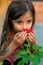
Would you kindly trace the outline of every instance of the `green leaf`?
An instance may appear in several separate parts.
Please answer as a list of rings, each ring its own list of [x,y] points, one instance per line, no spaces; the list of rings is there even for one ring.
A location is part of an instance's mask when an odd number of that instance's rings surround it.
[[[35,50],[41,50],[42,48],[42,47],[37,45],[33,45],[32,48]]]
[[[24,44],[25,47],[30,47],[30,44]]]
[[[23,62],[26,63],[30,62],[30,58],[29,55],[24,55],[24,57],[22,59]]]
[[[21,61],[19,61],[17,65],[24,65],[24,63],[21,59]]]
[[[30,50],[21,50],[21,52],[20,50],[18,54],[21,55],[25,55],[30,53]]]
[[[24,55],[22,58],[22,60],[18,62],[18,65],[24,65],[26,63],[30,62],[30,58],[29,55]]]
[[[17,58],[22,58],[23,59],[18,62],[18,65],[24,65],[25,63],[28,63],[29,61],[32,62],[32,65],[39,65],[40,62],[40,63],[42,58],[43,58],[43,51],[41,46],[38,46],[38,45],[36,46],[36,45],[31,45],[31,44],[24,44],[24,46],[26,47],[26,49],[23,49],[19,51],[18,55],[17,55]],[[31,51],[30,51],[31,49],[36,50],[37,52],[34,53],[34,54],[31,53]],[[38,50],[38,51],[37,50]]]
[[[0,65],[3,65],[3,62],[0,62]]]
[[[42,51],[39,51],[35,54],[33,55],[38,56],[41,58],[43,58],[43,52]]]
[[[27,54],[25,50],[22,50],[18,53],[23,54],[21,55]]]
[[[42,53],[38,52],[35,54],[34,53],[34,57],[30,57],[33,59],[31,60],[33,65],[39,65],[40,61],[41,63],[42,56],[41,58]]]
[[[23,56],[23,55],[18,53],[17,58],[22,58]]]
[[[30,58],[32,63],[32,65],[38,65],[39,64],[39,60],[35,57],[34,56]]]

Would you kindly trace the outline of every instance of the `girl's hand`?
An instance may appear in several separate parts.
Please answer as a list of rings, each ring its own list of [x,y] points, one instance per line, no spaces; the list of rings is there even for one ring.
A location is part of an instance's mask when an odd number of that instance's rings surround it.
[[[37,45],[36,37],[35,36],[35,31],[34,33],[30,32],[31,33],[27,33],[27,39],[28,43]]]
[[[18,47],[19,46],[23,44],[26,39],[27,35],[26,31],[24,32],[20,32],[15,35],[13,40],[15,45]]]

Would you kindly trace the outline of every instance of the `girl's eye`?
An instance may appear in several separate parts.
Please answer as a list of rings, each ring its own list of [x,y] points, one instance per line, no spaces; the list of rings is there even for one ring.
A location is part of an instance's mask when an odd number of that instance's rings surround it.
[[[22,23],[22,21],[16,21],[16,23]]]
[[[26,22],[30,22],[29,23],[33,20],[29,20]]]

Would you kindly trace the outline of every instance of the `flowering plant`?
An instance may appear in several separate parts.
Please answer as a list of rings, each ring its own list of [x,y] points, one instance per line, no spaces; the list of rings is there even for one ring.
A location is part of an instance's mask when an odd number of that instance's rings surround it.
[[[26,29],[21,30],[25,32],[26,31],[28,33],[32,32],[34,34],[33,30],[31,29],[30,29],[24,28]]]
[[[37,45],[31,45],[29,42],[28,44],[24,44],[24,47],[27,49],[23,49],[18,52],[17,58],[21,58],[21,59],[18,63],[18,65],[24,65],[26,63],[27,65],[29,61],[30,63],[31,61],[32,65],[39,65],[39,62],[40,64],[42,57],[43,59],[43,48],[41,46]],[[31,33],[29,32],[35,33],[31,30],[25,29],[22,31],[27,31],[27,33]],[[31,50],[31,48],[34,52],[32,54]]]

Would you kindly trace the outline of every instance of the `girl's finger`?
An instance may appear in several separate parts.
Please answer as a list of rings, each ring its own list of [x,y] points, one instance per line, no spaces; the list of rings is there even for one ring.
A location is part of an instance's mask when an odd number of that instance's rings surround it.
[[[35,38],[30,34],[30,32],[28,36],[32,39]]]
[[[34,36],[33,36],[29,33],[28,37],[31,43],[32,42],[33,42],[35,38]]]
[[[31,43],[33,40],[32,41],[31,37],[28,36],[29,41],[28,39],[28,41]]]
[[[27,34],[27,33],[24,33],[22,36],[23,41],[25,38],[26,40]]]
[[[36,40],[36,37],[28,36],[29,41],[34,44]]]
[[[20,32],[16,34],[15,33],[14,39],[18,39],[17,38],[20,33]]]
[[[27,32],[21,32],[18,37],[20,38]]]
[[[20,32],[16,34],[15,37],[20,37],[22,33],[23,34],[25,32]]]
[[[27,35],[26,30],[21,36],[22,38],[26,36],[24,35]]]
[[[15,33],[15,37],[19,35],[20,33],[20,32],[16,34]]]
[[[21,36],[25,35],[23,34],[27,32],[20,32],[18,33],[13,37],[16,39],[21,38]]]
[[[28,36],[32,36],[30,37],[35,38],[35,33],[34,35],[31,31],[29,34],[28,32]]]
[[[32,37],[35,37],[35,33],[34,35],[31,31],[30,33]]]

